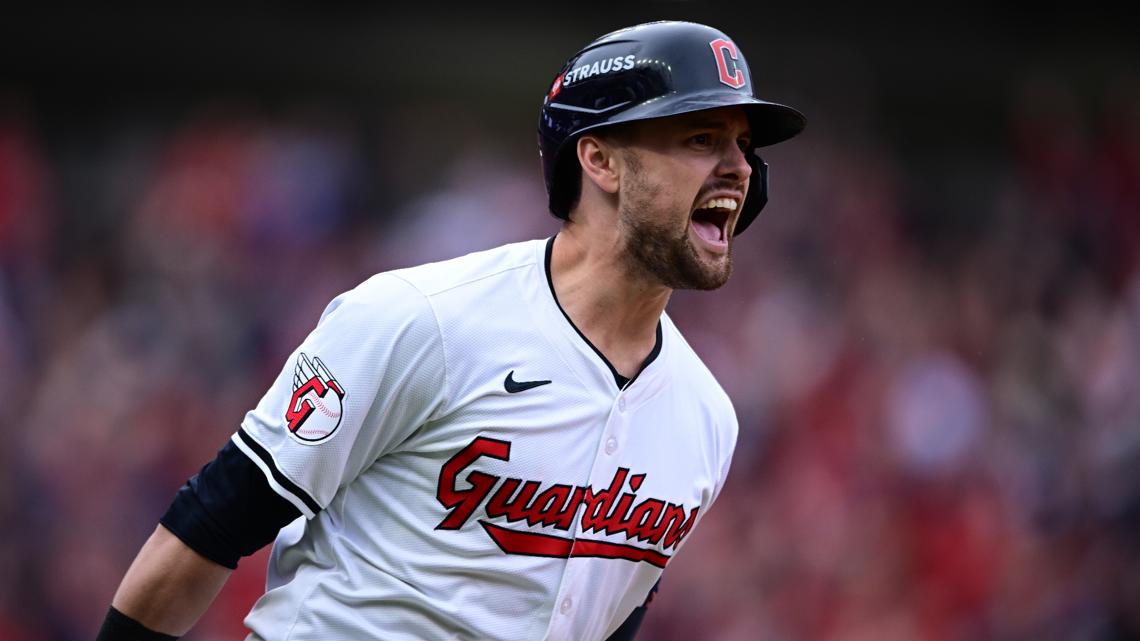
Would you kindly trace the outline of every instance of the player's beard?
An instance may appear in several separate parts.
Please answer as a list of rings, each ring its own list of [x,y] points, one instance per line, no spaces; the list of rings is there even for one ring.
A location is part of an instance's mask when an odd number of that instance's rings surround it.
[[[690,238],[688,217],[680,225],[657,212],[654,207],[662,190],[661,186],[650,184],[647,180],[641,164],[634,154],[627,152],[625,160],[630,169],[630,180],[626,183],[618,212],[619,221],[626,232],[626,245],[624,255],[629,266],[672,289],[714,290],[724,285],[732,272],[731,251],[732,239],[729,239],[729,250],[722,260],[704,261]]]

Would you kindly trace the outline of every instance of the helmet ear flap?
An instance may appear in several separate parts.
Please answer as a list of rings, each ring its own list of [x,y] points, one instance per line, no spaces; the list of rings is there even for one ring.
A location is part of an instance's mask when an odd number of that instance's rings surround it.
[[[768,195],[768,164],[753,150],[752,152],[745,154],[746,159],[752,170],[749,187],[742,210],[734,231],[734,236],[739,235],[750,225],[767,203]]]

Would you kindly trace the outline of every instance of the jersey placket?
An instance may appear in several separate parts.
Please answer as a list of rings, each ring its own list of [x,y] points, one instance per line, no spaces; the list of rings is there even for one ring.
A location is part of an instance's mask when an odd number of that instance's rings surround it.
[[[656,394],[661,386],[660,370],[667,359],[668,345],[663,341],[659,356],[621,390],[617,390],[611,366],[577,330],[559,307],[547,281],[528,292],[535,309],[545,321],[538,324],[565,362],[601,403],[608,401],[609,410],[594,446],[594,455],[586,485],[599,490],[609,487],[618,469],[630,465],[622,460],[636,415],[637,406]],[[606,533],[595,531],[583,532],[582,521],[583,512],[574,522],[569,534],[574,539],[553,601],[550,621],[544,638],[571,641],[601,637],[610,621],[604,620],[598,606],[615,603],[626,582],[599,581],[597,561],[622,565],[621,570],[631,571],[630,561],[621,559],[599,559],[582,554],[590,541],[606,539]],[[544,282],[548,276],[541,261],[539,266]],[[629,490],[627,486],[617,490],[618,495]],[[537,256],[543,261],[545,251]],[[608,508],[615,508],[616,498]]]
[[[584,555],[582,539],[603,538],[605,532],[583,531],[582,519],[577,519],[572,530],[574,540],[554,602],[554,609],[545,638],[570,640],[586,638],[584,626],[605,625],[597,620],[599,613],[588,607],[591,600],[593,603],[610,601],[598,593],[605,589],[590,577],[590,556]],[[606,488],[611,482],[620,465],[620,455],[624,438],[628,435],[630,420],[629,385],[615,395],[610,411],[597,443],[588,481],[589,487]],[[628,561],[614,560],[609,562],[626,563]],[[619,487],[618,494],[624,489]]]

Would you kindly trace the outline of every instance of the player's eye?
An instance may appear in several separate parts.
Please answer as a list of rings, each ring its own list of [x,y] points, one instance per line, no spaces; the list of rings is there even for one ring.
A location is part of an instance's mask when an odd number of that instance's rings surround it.
[[[702,134],[697,134],[691,137],[690,141],[695,145],[703,147],[710,146],[712,143],[712,138],[711,134],[705,133],[700,133]]]
[[[737,143],[740,149],[745,152],[748,152],[751,147],[751,140],[748,138],[742,138],[737,139]]]

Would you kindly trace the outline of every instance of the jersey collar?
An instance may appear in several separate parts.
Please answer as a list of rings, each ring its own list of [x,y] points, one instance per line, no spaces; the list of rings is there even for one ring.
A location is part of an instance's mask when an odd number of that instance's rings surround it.
[[[559,303],[553,284],[551,268],[551,258],[556,235],[549,238],[546,243],[542,263],[550,299],[556,307],[565,321],[578,337],[596,356],[609,371],[612,376],[618,390],[626,389],[636,381],[658,357],[662,351],[663,339],[662,322],[658,320],[654,347],[641,365],[637,373],[631,378],[623,377],[608,359],[580,330]]]

